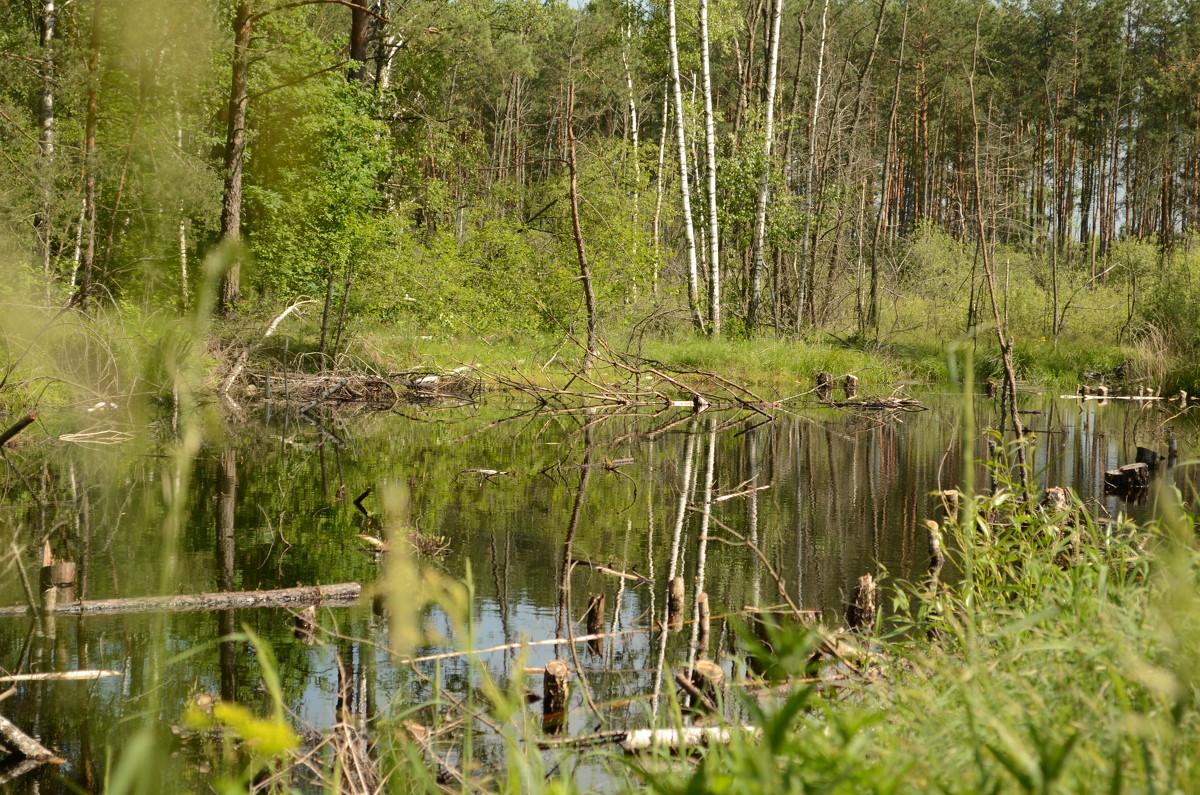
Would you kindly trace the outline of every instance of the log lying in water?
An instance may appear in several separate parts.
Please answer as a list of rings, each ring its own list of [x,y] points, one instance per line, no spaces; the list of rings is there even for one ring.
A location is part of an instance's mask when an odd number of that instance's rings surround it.
[[[735,734],[742,733],[754,738],[761,736],[761,729],[750,726],[739,727],[719,726],[700,727],[694,726],[680,729],[643,729],[627,732],[621,744],[626,753],[648,750],[652,748],[664,748],[674,750],[681,750],[717,744],[728,744]]]
[[[346,605],[357,600],[361,592],[361,585],[352,582],[319,586],[307,586],[269,590],[157,596],[81,601],[56,604],[52,612],[56,614],[77,615],[111,614],[145,612],[176,612],[242,608],[275,607],[301,607],[314,604],[331,605]],[[27,606],[0,607],[0,618],[32,615],[32,610]]]
[[[42,762],[61,762],[53,752],[25,733],[15,725],[0,715],[0,741],[6,747],[19,754],[27,760]]]

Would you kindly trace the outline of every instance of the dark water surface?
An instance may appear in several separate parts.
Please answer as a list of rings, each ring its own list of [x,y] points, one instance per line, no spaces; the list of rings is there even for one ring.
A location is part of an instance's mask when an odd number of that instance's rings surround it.
[[[846,596],[860,574],[915,579],[927,566],[924,520],[941,515],[932,490],[960,485],[963,402],[953,395],[919,394],[928,411],[890,416],[801,407],[769,417],[751,412],[662,413],[532,412],[498,398],[479,406],[410,406],[391,413],[322,415],[319,425],[281,409],[259,408],[223,430],[226,442],[202,446],[188,479],[180,476],[168,445],[146,435],[121,444],[31,444],[10,452],[3,530],[4,552],[0,604],[26,604],[22,574],[35,590],[46,537],[55,556],[77,563],[76,594],[88,599],[249,589],[388,579],[401,591],[384,615],[364,606],[320,609],[317,645],[296,638],[292,610],[276,609],[53,619],[0,618],[0,665],[9,672],[113,668],[123,676],[96,681],[19,684],[0,712],[67,760],[24,775],[0,791],[69,792],[66,782],[101,792],[108,761],[149,718],[168,756],[143,771],[163,793],[208,789],[202,744],[182,725],[185,706],[199,694],[243,702],[261,716],[271,713],[257,651],[247,639],[218,641],[245,626],[267,642],[277,659],[286,707],[296,727],[318,733],[332,726],[339,706],[356,719],[398,719],[439,691],[463,699],[481,685],[465,656],[405,664],[413,656],[583,634],[582,616],[592,593],[606,597],[605,629],[618,634],[595,645],[542,645],[483,653],[475,659],[502,685],[558,656],[585,670],[591,699],[605,707],[606,728],[646,726],[655,708],[656,672],[688,664],[690,627],[665,637],[653,627],[662,618],[669,572],[685,576],[689,606],[702,586],[716,616],[782,602],[773,570],[800,606],[822,609],[828,622],[841,623]],[[1038,436],[1033,466],[1040,484],[1068,485],[1103,511],[1144,514],[1152,509],[1102,495],[1102,471],[1133,460],[1136,445],[1165,447],[1169,412],[1161,406],[1021,396],[1025,422]],[[390,509],[446,552],[437,558],[413,554],[394,567],[357,537],[381,532],[352,502],[369,487],[363,506],[376,518]],[[470,581],[469,626],[455,625],[444,608],[422,603],[439,580]],[[598,724],[578,688],[573,695],[566,733],[593,732]],[[485,766],[502,764],[504,750],[482,726],[475,752]],[[733,637],[726,621],[714,620],[713,657],[727,657]],[[563,577],[566,560],[588,561],[646,577],[648,584],[577,564]],[[995,404],[981,398],[973,406],[980,429],[998,423]],[[1183,461],[1196,449],[1194,428],[1175,427]],[[1181,466],[1166,474],[1192,495],[1195,469]],[[391,654],[419,627],[426,638],[402,655]],[[172,505],[183,510],[177,539],[170,530]],[[976,458],[985,455],[987,434],[975,433]],[[530,675],[525,688],[541,694],[541,676]]]

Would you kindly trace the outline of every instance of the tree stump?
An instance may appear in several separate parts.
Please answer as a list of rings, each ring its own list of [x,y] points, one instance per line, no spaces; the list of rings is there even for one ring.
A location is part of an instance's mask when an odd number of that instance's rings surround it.
[[[820,400],[828,402],[832,399],[833,381],[833,375],[826,371],[822,371],[817,374],[816,385],[816,389],[817,395]]]
[[[679,630],[683,625],[684,617],[685,589],[683,577],[679,576],[671,580],[668,595],[668,625],[671,630]]]
[[[606,596],[602,594],[591,594],[586,614],[586,622],[588,635],[602,635],[605,631]],[[601,637],[588,641],[589,651],[596,655],[602,655],[604,646],[604,641]]]
[[[706,653],[708,650],[710,635],[710,626],[711,622],[710,607],[706,593],[700,593],[697,597],[697,613],[698,629],[697,642],[698,650],[702,653]]]
[[[928,573],[931,578],[936,580],[945,562],[945,555],[942,545],[941,533],[939,524],[931,520],[926,520],[928,552],[930,557]]]
[[[558,733],[565,726],[566,708],[568,701],[570,673],[570,668],[566,662],[561,660],[552,660],[546,664],[544,675],[543,716],[543,727],[547,732]]]
[[[695,710],[707,713],[717,712],[721,703],[721,691],[725,676],[720,666],[711,660],[701,659],[696,662],[690,677],[682,673],[677,675],[676,680],[690,697],[688,706]]]
[[[874,624],[877,610],[876,595],[876,584],[872,575],[868,573],[859,578],[854,588],[851,601],[847,608],[847,621],[851,630],[872,631]]]
[[[1104,473],[1105,489],[1111,493],[1126,494],[1147,489],[1150,481],[1150,475],[1149,466],[1143,462],[1125,465],[1115,470],[1109,470]]]
[[[845,399],[851,400],[857,397],[858,391],[859,378],[852,374],[847,374],[842,381],[842,386]]]
[[[1059,512],[1066,511],[1069,507],[1069,498],[1066,490],[1061,487],[1048,487],[1044,492],[1041,498],[1040,503],[1041,507],[1050,512]]]

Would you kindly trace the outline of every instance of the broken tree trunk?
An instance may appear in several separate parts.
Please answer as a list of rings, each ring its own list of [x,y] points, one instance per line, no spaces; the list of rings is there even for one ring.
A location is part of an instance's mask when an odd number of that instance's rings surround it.
[[[851,400],[857,397],[858,391],[859,378],[852,374],[847,374],[842,381],[842,386],[844,394],[846,400]]]
[[[822,371],[817,374],[816,385],[816,390],[818,398],[823,401],[829,401],[832,399],[833,381],[833,375],[826,371]]]
[[[1150,467],[1145,463],[1136,463],[1123,466],[1115,470],[1109,470],[1104,473],[1105,491],[1119,493],[1127,493],[1145,489],[1149,486],[1150,478]]]
[[[671,580],[668,596],[668,625],[670,629],[677,630],[683,626],[684,616],[685,586],[683,577],[676,577]]]
[[[560,730],[565,723],[565,717],[569,691],[570,669],[567,663],[562,660],[552,660],[546,664],[544,675],[543,714],[543,727],[546,731],[554,733]]]
[[[357,601],[362,587],[357,583],[341,583],[321,586],[306,586],[271,590],[140,597],[72,602],[55,604],[52,611],[57,614],[83,615],[170,611],[175,612],[267,607],[300,607],[312,604],[331,605],[344,605]],[[33,611],[27,606],[0,607],[0,618],[32,615]]]
[[[36,761],[52,761],[57,759],[56,755],[36,740],[23,732],[13,723],[0,715],[0,743],[29,760]]]
[[[859,578],[854,588],[852,599],[847,609],[847,621],[851,629],[870,632],[873,628],[876,614],[876,584],[872,575],[868,573]]]

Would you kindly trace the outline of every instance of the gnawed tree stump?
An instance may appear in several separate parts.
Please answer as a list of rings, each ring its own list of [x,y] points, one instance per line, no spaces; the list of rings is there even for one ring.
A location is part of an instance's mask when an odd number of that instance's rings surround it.
[[[832,399],[833,381],[833,376],[830,372],[822,371],[817,374],[816,383],[816,392],[819,399],[823,401],[828,401]]]
[[[1061,487],[1048,487],[1043,493],[1040,502],[1041,507],[1048,512],[1059,512],[1066,511],[1069,507],[1069,496],[1065,489]]]
[[[928,572],[931,579],[936,579],[945,563],[945,555],[942,545],[941,532],[939,524],[931,520],[926,520],[928,550],[930,555]]]
[[[842,388],[846,400],[851,400],[857,397],[858,392],[859,378],[852,374],[847,374],[842,381]]]
[[[685,589],[683,577],[677,577],[671,580],[668,596],[668,625],[670,629],[677,630],[683,626],[684,617]]]
[[[876,592],[876,584],[872,575],[869,573],[859,577],[854,588],[851,601],[847,608],[847,622],[851,629],[862,631],[871,631],[874,626],[877,609]]]
[[[724,672],[719,665],[710,660],[702,659],[696,662],[690,675],[680,672],[675,679],[689,696],[688,707],[706,713],[717,712],[722,700],[720,694],[725,678]]]
[[[544,675],[543,710],[543,727],[547,732],[556,733],[562,729],[565,724],[566,710],[569,692],[570,668],[564,660],[552,660],[546,664]]]
[[[606,596],[602,594],[591,594],[586,614],[586,622],[588,635],[603,635],[605,630]],[[604,645],[604,638],[597,638],[588,642],[588,650],[598,656],[603,653]]]
[[[697,621],[698,625],[697,644],[698,650],[702,653],[707,653],[709,644],[711,620],[709,600],[706,593],[700,593],[697,597]]]
[[[1104,473],[1105,490],[1111,493],[1125,494],[1147,489],[1149,485],[1150,479],[1150,467],[1144,463],[1134,463],[1125,465],[1115,470],[1109,470]]]

